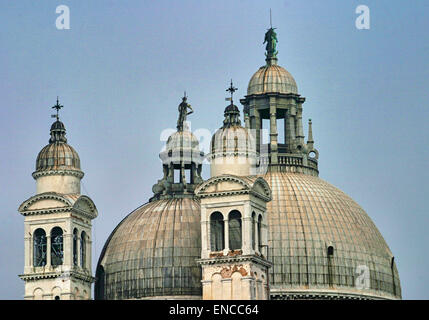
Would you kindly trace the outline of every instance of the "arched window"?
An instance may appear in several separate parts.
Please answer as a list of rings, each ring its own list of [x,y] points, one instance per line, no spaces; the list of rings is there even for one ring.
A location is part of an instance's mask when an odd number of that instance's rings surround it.
[[[255,212],[252,212],[252,228],[251,232],[252,238],[252,249],[255,250],[256,250],[256,216]]]
[[[242,229],[241,214],[239,211],[235,210],[230,212],[229,217],[229,248],[232,250],[242,249]]]
[[[219,212],[215,212],[211,214],[210,219],[210,233],[211,251],[220,251],[224,249],[224,226],[223,215]]]
[[[327,250],[328,260],[328,282],[330,286],[333,286],[334,284],[334,267],[333,263],[334,263],[333,259],[334,253],[334,247],[332,246],[328,246]]]
[[[86,262],[86,234],[83,230],[81,234],[80,245],[80,263],[82,268],[85,268]]]
[[[63,263],[63,232],[61,228],[59,227],[54,227],[51,232],[51,262],[52,266],[56,266],[64,264]]]
[[[260,253],[262,249],[262,217],[263,216],[259,215],[257,224],[258,240],[258,247]]]
[[[76,267],[78,264],[78,255],[77,251],[78,245],[77,247],[78,237],[78,232],[76,228],[75,228],[73,232],[73,263]]]
[[[34,231],[33,240],[33,266],[36,267],[44,266],[46,265],[47,257],[47,240],[45,231],[42,229],[38,229]]]

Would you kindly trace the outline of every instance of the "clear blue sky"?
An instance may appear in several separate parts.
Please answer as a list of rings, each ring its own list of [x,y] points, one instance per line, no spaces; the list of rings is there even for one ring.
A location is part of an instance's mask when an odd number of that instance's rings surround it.
[[[61,117],[66,126],[68,141],[79,153],[84,172],[83,192],[93,197],[100,215],[94,222],[94,265],[108,235],[122,218],[150,198],[152,185],[163,175],[158,154],[162,147],[160,135],[164,128],[174,128],[177,118],[177,106],[185,89],[195,112],[191,117],[192,129],[207,128],[212,132],[221,125],[227,86],[231,77],[239,89],[235,96],[244,97],[250,76],[264,63],[263,35],[269,25],[269,7],[273,13],[273,23],[278,33],[279,63],[295,77],[300,93],[307,98],[304,108],[304,119],[312,118],[315,143],[320,152],[320,177],[345,191],[366,210],[385,238],[396,258],[405,299],[429,299],[428,215],[429,173],[428,123],[429,51],[429,1],[422,1],[158,1],[21,1],[0,1],[0,179],[1,183],[0,272],[0,299],[19,299],[23,297],[24,284],[16,275],[23,272],[23,218],[17,211],[19,203],[35,194],[35,183],[31,176],[37,154],[48,141],[52,109],[58,94],[64,107]],[[71,30],[57,30],[55,7],[62,4],[70,6]],[[371,17],[370,30],[357,30],[355,8],[360,4],[369,5]]]

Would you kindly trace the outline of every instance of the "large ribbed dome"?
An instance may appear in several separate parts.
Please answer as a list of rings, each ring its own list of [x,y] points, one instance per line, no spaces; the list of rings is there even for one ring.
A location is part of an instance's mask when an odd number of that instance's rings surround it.
[[[317,177],[303,174],[271,172],[264,176],[272,190],[273,200],[267,204],[269,223],[269,260],[274,264],[270,271],[270,289],[272,298],[362,298],[366,296],[370,298],[401,298],[401,290],[398,273],[390,249],[374,224],[362,208],[348,196],[337,188]],[[357,277],[364,267],[357,266],[368,266],[370,281],[370,289],[358,289],[355,284]],[[328,257],[329,249],[333,255]]]
[[[201,270],[196,261],[201,255],[201,241],[200,206],[198,201],[191,198],[173,198],[154,201],[140,207],[127,216],[116,228],[111,234],[104,247],[99,260],[96,277],[96,299],[140,299],[161,297],[165,299],[169,297],[180,299],[201,297]]]
[[[258,69],[258,71],[254,74],[249,82],[247,91],[247,95],[267,93],[277,93],[288,94],[290,93],[297,94],[298,92],[297,86],[295,81],[291,74],[285,69],[275,64],[268,64]]]

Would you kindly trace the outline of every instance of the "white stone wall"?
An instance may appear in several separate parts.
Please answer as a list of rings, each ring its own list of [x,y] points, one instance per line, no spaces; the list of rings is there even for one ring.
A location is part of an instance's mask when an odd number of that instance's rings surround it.
[[[218,156],[211,160],[211,164],[210,168],[211,172],[211,177],[217,176],[225,174],[231,174],[239,176],[247,176],[255,174],[256,166],[256,157],[248,157],[239,155],[241,156]]]
[[[42,176],[37,178],[36,183],[36,193],[38,194],[46,192],[54,192],[64,194],[80,194],[81,191],[80,186],[80,178],[75,176],[69,175],[48,175]]]
[[[249,261],[249,262],[234,262],[229,265],[225,263],[210,265],[203,265],[203,300],[264,300],[268,298],[267,273],[266,267],[257,265]]]

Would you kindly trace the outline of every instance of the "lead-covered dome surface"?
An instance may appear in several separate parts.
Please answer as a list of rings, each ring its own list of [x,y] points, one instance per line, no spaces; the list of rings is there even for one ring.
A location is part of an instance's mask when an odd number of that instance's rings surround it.
[[[64,170],[76,170],[80,171],[80,159],[78,154],[71,146],[66,143],[62,142],[54,142],[56,143],[51,143],[45,146],[39,153],[36,160],[36,171]]]
[[[297,84],[291,74],[285,69],[275,64],[268,64],[258,69],[249,82],[247,91],[247,95],[267,93],[271,92],[276,93],[288,94],[290,93],[294,94],[298,94]]]
[[[45,171],[70,170],[75,171],[79,171],[79,174],[83,174],[80,170],[80,159],[78,154],[71,146],[67,144],[66,131],[64,124],[57,119],[51,126],[49,144],[44,147],[39,153],[36,160],[36,172]]]
[[[179,131],[175,132],[169,136],[169,137],[166,144],[166,149],[167,151],[183,149],[190,149],[194,150],[199,151],[199,142],[198,140],[193,133],[187,130],[183,131]]]
[[[174,297],[178,299],[190,298],[199,299],[202,293],[201,282],[201,270],[195,259],[200,259],[201,249],[201,243],[200,206],[198,201],[191,198],[174,198],[154,201],[146,204],[129,214],[114,230],[105,244],[98,263],[96,278],[96,299],[134,299]]]
[[[255,157],[256,153],[256,142],[255,138],[249,130],[240,126],[231,126],[233,127],[222,128],[218,129],[212,137],[211,142],[211,151],[212,155],[221,154],[231,154],[251,156]]]
[[[264,177],[271,187],[273,198],[267,205],[269,228],[269,249],[268,259],[274,264],[270,271],[270,287],[271,297],[275,299],[298,298],[401,298],[401,290],[398,273],[391,251],[380,233],[370,218],[360,206],[342,191],[318,177],[296,173],[269,172]],[[365,288],[365,280],[361,288],[356,286],[357,277],[364,273],[365,267],[369,272],[369,288]],[[330,249],[332,256],[327,255]]]

